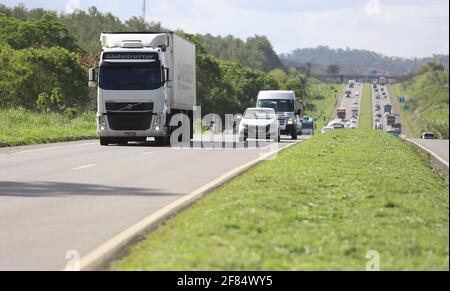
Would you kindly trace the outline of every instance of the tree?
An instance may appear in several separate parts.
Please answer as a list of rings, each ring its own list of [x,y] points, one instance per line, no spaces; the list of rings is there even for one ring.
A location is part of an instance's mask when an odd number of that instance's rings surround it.
[[[334,65],[329,65],[328,69],[327,70],[327,74],[332,75],[336,79],[340,72],[340,67],[337,65],[332,64]]]
[[[49,97],[54,96],[50,100],[61,109],[69,107],[84,107],[89,101],[89,97],[86,84],[87,73],[85,68],[80,63],[77,55],[63,48],[58,47],[46,48],[33,48],[29,49],[15,50],[7,46],[0,46],[0,106],[21,106],[29,109],[33,109],[37,107],[37,101],[40,95],[40,104],[45,104],[45,96],[41,93],[46,93]],[[54,91],[56,87],[61,90]]]
[[[270,72],[269,71],[269,75],[273,77],[274,79],[280,83],[285,83],[287,81],[288,77],[284,70],[280,69],[275,69]]]
[[[80,51],[80,49],[77,45],[75,40],[64,25],[57,21],[54,15],[46,13],[38,20],[20,20],[2,15],[0,13],[0,38],[3,42],[8,44],[15,49],[21,49],[33,47],[60,47],[65,48],[71,51]]]

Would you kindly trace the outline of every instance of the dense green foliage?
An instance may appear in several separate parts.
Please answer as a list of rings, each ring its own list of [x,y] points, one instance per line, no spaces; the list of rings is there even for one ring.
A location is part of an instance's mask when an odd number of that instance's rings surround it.
[[[27,21],[8,17],[0,13],[0,44],[7,44],[16,49],[22,49],[32,47],[53,47],[58,46],[73,51],[79,50],[74,38],[69,33],[66,27],[57,21],[56,17],[51,14],[43,14],[39,20],[31,19]]]
[[[407,99],[408,112],[404,110],[404,104],[401,104],[401,116],[405,119],[408,132],[414,137],[419,137],[422,132],[429,131],[436,132],[440,138],[449,139],[449,72],[442,69],[442,67],[432,64],[423,66],[420,70],[421,74],[400,84],[394,85],[394,90],[396,97],[403,96]]]
[[[234,61],[251,68],[263,71],[268,72],[274,69],[283,67],[283,66],[278,56],[275,52],[269,40],[264,36],[258,36],[250,37],[245,41],[230,35],[225,37],[215,36],[208,34],[206,35],[200,36],[203,43],[209,53],[220,59]]]
[[[369,262],[365,255],[372,250],[379,252],[381,270],[448,270],[449,238],[448,183],[430,168],[425,158],[417,154],[415,148],[381,131],[367,130],[343,130],[317,136],[283,152],[274,160],[264,162],[228,183],[174,218],[153,233],[145,240],[130,248],[126,257],[110,266],[116,270],[364,270]]]
[[[42,94],[46,94],[51,95],[55,90],[59,92],[59,96],[55,102],[51,102],[51,108],[61,110],[74,106],[81,107],[89,101],[86,84],[86,71],[79,62],[76,54],[60,47],[42,48],[31,48],[15,50],[7,46],[0,46],[0,106],[21,106],[31,109],[36,108],[38,97]]]
[[[298,67],[306,70],[307,64],[310,64],[312,73],[317,74],[326,74],[330,65],[334,64],[340,66],[340,73],[349,74],[353,73],[360,74],[368,74],[372,69],[376,69],[380,72],[388,72],[400,74],[405,74],[414,73],[419,66],[430,61],[430,58],[425,58],[407,59],[395,57],[388,57],[368,50],[348,49],[333,49],[327,46],[319,46],[316,48],[308,48],[298,49],[288,54],[281,55],[281,59],[285,65]],[[444,56],[435,56],[441,59],[444,65],[448,70],[449,59],[448,55]]]

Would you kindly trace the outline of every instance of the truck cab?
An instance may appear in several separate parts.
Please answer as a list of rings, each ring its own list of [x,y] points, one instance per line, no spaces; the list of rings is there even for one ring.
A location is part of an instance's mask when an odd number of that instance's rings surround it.
[[[257,104],[257,108],[273,108],[277,115],[280,125],[281,134],[290,135],[294,141],[299,137],[297,136],[303,134],[303,128],[302,124],[303,120],[303,107],[296,99],[294,91],[282,91],[274,90],[272,91],[260,91],[258,95]]]
[[[193,110],[196,100],[195,55],[195,45],[172,33],[101,33],[102,50],[98,67],[90,69],[89,76],[89,87],[98,87],[97,100],[97,134],[100,138],[101,145],[118,144],[125,144],[131,141],[144,141],[149,137],[153,137],[161,146],[169,143],[171,133],[174,129],[170,124],[172,117],[178,114],[184,114],[190,118],[192,136]]]

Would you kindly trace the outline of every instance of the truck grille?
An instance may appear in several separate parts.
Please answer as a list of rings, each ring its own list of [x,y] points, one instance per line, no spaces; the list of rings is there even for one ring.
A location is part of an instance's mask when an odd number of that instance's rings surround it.
[[[129,102],[127,103],[123,102],[120,102],[116,103],[106,103],[106,110],[109,112],[141,112],[145,111],[149,112],[153,111],[154,105],[153,103],[147,102]]]
[[[107,115],[109,126],[113,130],[121,131],[134,130],[138,131],[147,130],[151,127],[151,125],[153,114],[153,108],[154,104],[146,102],[132,102],[126,103],[122,102],[120,103],[106,103]]]
[[[152,114],[132,113],[108,113],[107,117],[108,119],[109,127],[113,130],[121,131],[134,130],[138,131],[141,130],[148,130],[151,126]]]

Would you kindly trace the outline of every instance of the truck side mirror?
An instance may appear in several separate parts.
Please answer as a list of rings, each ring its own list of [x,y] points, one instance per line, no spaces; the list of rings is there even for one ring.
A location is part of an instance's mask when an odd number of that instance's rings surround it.
[[[89,71],[89,84],[88,82],[89,87],[94,88],[96,88],[98,84],[97,79],[97,73],[96,68],[90,68]]]
[[[171,81],[170,78],[170,69],[168,68],[164,68],[163,71],[163,85],[167,84],[166,83]]]

